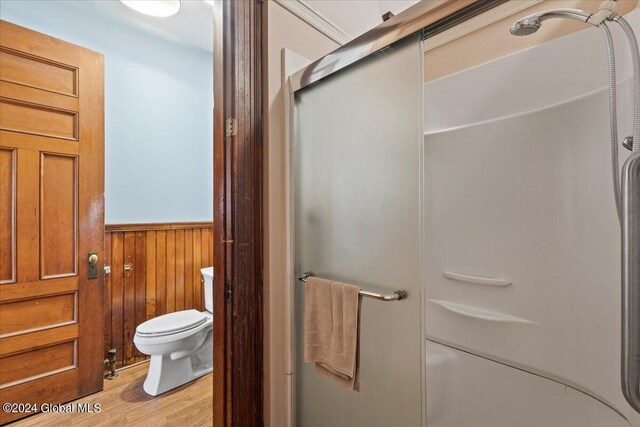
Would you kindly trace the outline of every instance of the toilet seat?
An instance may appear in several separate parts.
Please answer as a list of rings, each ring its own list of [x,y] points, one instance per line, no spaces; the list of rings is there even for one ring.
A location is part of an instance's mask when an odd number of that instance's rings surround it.
[[[177,334],[197,327],[204,324],[208,318],[207,314],[191,309],[166,314],[146,321],[139,325],[136,329],[136,335],[143,337],[158,337]]]

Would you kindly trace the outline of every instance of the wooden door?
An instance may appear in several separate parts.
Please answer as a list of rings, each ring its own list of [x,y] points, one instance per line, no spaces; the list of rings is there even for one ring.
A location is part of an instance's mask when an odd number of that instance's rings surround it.
[[[104,212],[103,190],[104,186],[103,59],[100,54],[0,20],[0,402],[57,403],[66,402],[102,389],[103,356],[102,351]],[[97,278],[89,279],[88,255],[92,252],[98,253]],[[25,415],[0,412],[0,424]]]

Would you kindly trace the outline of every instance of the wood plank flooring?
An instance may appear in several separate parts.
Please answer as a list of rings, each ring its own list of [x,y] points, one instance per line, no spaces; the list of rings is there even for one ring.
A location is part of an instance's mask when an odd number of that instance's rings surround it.
[[[97,427],[102,426],[118,427],[123,426],[158,427],[167,426],[190,427],[205,427],[213,425],[213,394],[212,373],[179,388],[156,397],[151,397],[144,392],[142,387],[148,368],[147,362],[118,371],[119,377],[113,380],[105,380],[103,391],[78,400],[73,403],[100,404],[102,410],[98,413],[76,413],[38,414],[11,424],[10,427],[77,426]]]

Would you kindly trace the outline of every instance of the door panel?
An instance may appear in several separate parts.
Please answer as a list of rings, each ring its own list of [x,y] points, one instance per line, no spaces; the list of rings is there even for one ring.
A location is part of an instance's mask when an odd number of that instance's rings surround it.
[[[0,48],[0,79],[7,82],[11,82],[30,87],[71,96],[77,96],[77,68],[49,61],[45,59],[27,55],[23,52],[14,51],[3,48]]]
[[[50,346],[44,347],[28,352],[23,352],[6,357],[0,365],[0,386],[16,385],[20,383],[29,381],[35,378],[44,376],[52,373],[74,368],[76,363],[76,348],[77,340],[73,340],[67,342],[54,344]]]
[[[15,282],[15,256],[16,252],[15,245],[15,200],[16,196],[15,185],[16,157],[16,149],[0,148],[0,284]]]
[[[76,245],[77,225],[76,216],[77,194],[77,157],[64,156],[48,153],[42,153],[40,162],[41,166],[40,185],[40,244],[41,248],[40,259],[42,279],[64,276],[72,276],[77,274],[77,254]]]
[[[423,337],[421,329],[420,208],[422,74],[421,67],[422,52],[419,39],[412,37],[381,54],[366,60],[296,95],[294,156],[295,182],[295,274],[311,271],[317,276],[357,284],[365,290],[388,293],[401,289],[408,291],[408,298],[398,302],[381,302],[364,298],[361,304],[359,362],[360,392],[348,391],[316,373],[312,365],[303,361],[304,287],[300,282],[295,283],[296,333],[296,421],[298,426],[418,426],[422,424],[423,404]]]
[[[23,333],[46,329],[75,322],[77,318],[76,303],[76,293],[74,291],[66,294],[60,294],[3,302],[0,317],[0,335],[5,336],[10,336]]]
[[[0,389],[0,402],[60,403],[100,390],[102,386],[102,308],[103,276],[89,281],[87,262],[89,252],[98,252],[100,259],[104,245],[103,187],[104,183],[103,60],[100,54],[0,20],[0,172],[0,261]],[[18,418],[19,414],[1,413],[0,424]],[[99,260],[98,271],[104,271]]]
[[[65,111],[33,104],[15,101],[7,99],[0,99],[0,120],[2,124],[0,129],[10,131],[55,138],[77,140],[77,132],[76,128],[77,118],[77,113]]]

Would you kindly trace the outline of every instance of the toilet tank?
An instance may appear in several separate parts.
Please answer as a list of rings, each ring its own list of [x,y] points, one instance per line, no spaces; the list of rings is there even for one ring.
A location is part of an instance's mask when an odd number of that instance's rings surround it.
[[[201,268],[201,273],[203,277],[204,297],[205,307],[208,312],[213,313],[213,283],[214,267]]]

